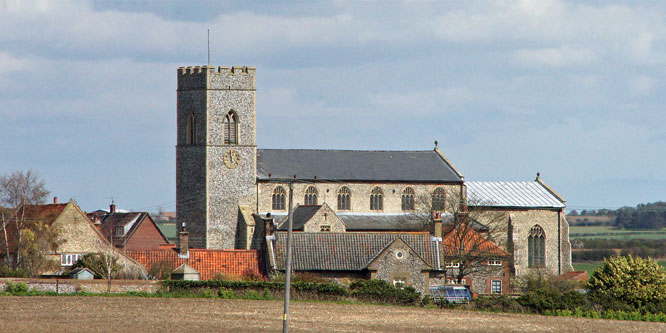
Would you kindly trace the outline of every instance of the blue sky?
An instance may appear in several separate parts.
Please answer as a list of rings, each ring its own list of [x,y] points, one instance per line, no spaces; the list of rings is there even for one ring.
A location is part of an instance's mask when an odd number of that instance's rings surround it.
[[[49,190],[62,201],[73,197],[86,211],[107,207],[112,196],[120,208],[143,210],[175,210],[175,155],[176,69],[180,66],[207,64],[206,28],[211,30],[211,65],[254,65],[257,69],[257,140],[260,148],[303,148],[421,150],[433,149],[433,140],[468,180],[533,180],[538,170],[544,180],[568,200],[569,209],[616,207],[666,199],[666,113],[664,109],[666,58],[666,3],[621,1],[326,1],[274,2],[190,1],[0,1],[0,153],[0,174],[34,168],[47,182]]]

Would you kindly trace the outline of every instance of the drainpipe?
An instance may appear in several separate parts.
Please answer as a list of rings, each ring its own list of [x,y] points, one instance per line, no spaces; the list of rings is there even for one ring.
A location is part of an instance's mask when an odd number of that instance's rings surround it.
[[[436,247],[437,271],[441,271],[440,251],[440,243],[442,240],[442,238],[441,237],[437,237],[431,236],[430,239],[431,241],[435,242]]]
[[[562,275],[561,268],[561,260],[562,256],[561,249],[561,214],[563,209],[558,210],[558,275]]]

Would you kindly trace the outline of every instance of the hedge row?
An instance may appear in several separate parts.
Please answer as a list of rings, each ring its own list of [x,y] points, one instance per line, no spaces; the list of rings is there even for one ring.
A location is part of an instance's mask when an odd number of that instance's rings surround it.
[[[284,282],[260,281],[243,281],[211,280],[190,281],[180,280],[166,280],[161,283],[170,291],[182,291],[202,289],[217,289],[221,288],[236,289],[246,289],[261,290],[265,289],[274,290],[284,290]],[[349,296],[349,291],[345,288],[337,284],[333,283],[303,282],[298,281],[291,284],[291,288],[296,291],[316,292],[322,294],[333,296]]]
[[[361,301],[366,301],[405,305],[415,305],[421,298],[421,294],[412,287],[399,288],[381,280],[361,280],[353,283],[348,288],[335,283],[325,282],[310,282],[300,281],[292,283],[291,287],[294,292],[291,296],[295,299],[327,299],[332,300],[355,299]],[[255,292],[262,292],[262,298],[277,297],[276,291],[284,290],[284,283],[276,281],[238,281],[216,280],[185,281],[181,280],[167,280],[162,282],[168,292],[183,292],[202,293],[206,295],[218,295],[224,298],[246,298],[247,291],[251,291],[253,296]]]

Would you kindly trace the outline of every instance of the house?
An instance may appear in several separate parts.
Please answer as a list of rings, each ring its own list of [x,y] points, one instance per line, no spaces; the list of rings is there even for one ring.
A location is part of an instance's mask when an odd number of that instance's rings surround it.
[[[389,232],[383,231],[341,231],[313,232],[301,231],[309,225],[315,224],[321,225],[322,212],[331,213],[320,207],[314,207],[315,214],[293,214],[293,224],[296,230],[292,237],[293,251],[292,266],[295,272],[306,272],[345,283],[358,279],[380,279],[396,285],[413,286],[418,292],[427,293],[432,287],[456,284],[455,277],[460,266],[447,263],[460,259],[460,252],[453,258],[453,249],[460,248],[459,239],[463,240],[469,250],[462,253],[474,268],[462,283],[478,294],[509,293],[509,282],[511,278],[509,267],[510,255],[471,227],[459,238],[454,227],[442,228],[442,220],[437,215],[433,221],[432,231]],[[285,271],[285,266],[287,234],[282,227],[286,221],[282,222],[275,233],[271,233],[272,218],[268,216],[265,230],[269,230],[267,237],[268,271]],[[328,221],[336,221],[335,216],[330,216]],[[309,217],[311,221],[302,221]]]
[[[53,232],[55,247],[47,247],[41,248],[50,260],[59,263],[59,268],[41,272],[45,274],[56,274],[60,272],[67,271],[83,256],[87,254],[103,254],[115,256],[126,274],[131,275],[141,276],[145,273],[143,267],[130,258],[115,250],[105,238],[73,200],[63,204],[58,202],[56,197],[52,204],[36,205],[21,205],[17,210],[13,220],[24,224],[26,228],[30,229],[37,233],[46,229],[36,229],[40,227],[48,226],[48,230]],[[5,259],[12,263],[16,259],[18,234],[16,227],[16,223],[10,223],[6,226],[9,240],[9,257]]]
[[[151,217],[149,213],[145,212],[117,212],[114,204],[111,204],[109,212],[102,214],[88,214],[102,233],[106,239],[110,240],[116,248],[127,250],[136,250],[166,248],[172,247],[167,238]]]

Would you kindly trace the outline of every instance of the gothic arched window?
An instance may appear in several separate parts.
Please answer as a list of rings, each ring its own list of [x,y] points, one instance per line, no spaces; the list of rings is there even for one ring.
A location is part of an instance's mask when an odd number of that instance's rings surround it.
[[[233,110],[227,113],[224,118],[223,122],[224,140],[224,144],[238,144],[238,117]]]
[[[285,210],[285,191],[283,187],[279,186],[274,189],[272,196],[272,209],[275,210]]]
[[[414,210],[414,191],[412,188],[408,187],[403,190],[402,197],[402,210],[405,211]]]
[[[432,197],[432,210],[439,211],[444,211],[445,209],[445,191],[443,188],[439,187],[434,190]]]
[[[194,112],[190,112],[187,119],[186,126],[186,144],[191,145],[196,144],[196,126]]]
[[[345,186],[344,186],[339,189],[337,197],[337,206],[338,210],[350,210],[351,208],[350,200],[351,198],[351,192],[349,188]]]
[[[545,267],[545,234],[543,228],[538,225],[536,225],[531,228],[530,233],[528,239],[528,267]]]
[[[376,187],[371,191],[370,198],[370,210],[383,210],[383,193],[380,187]]]
[[[304,205],[317,205],[317,199],[318,193],[317,189],[313,186],[309,186],[306,190],[304,198]]]

